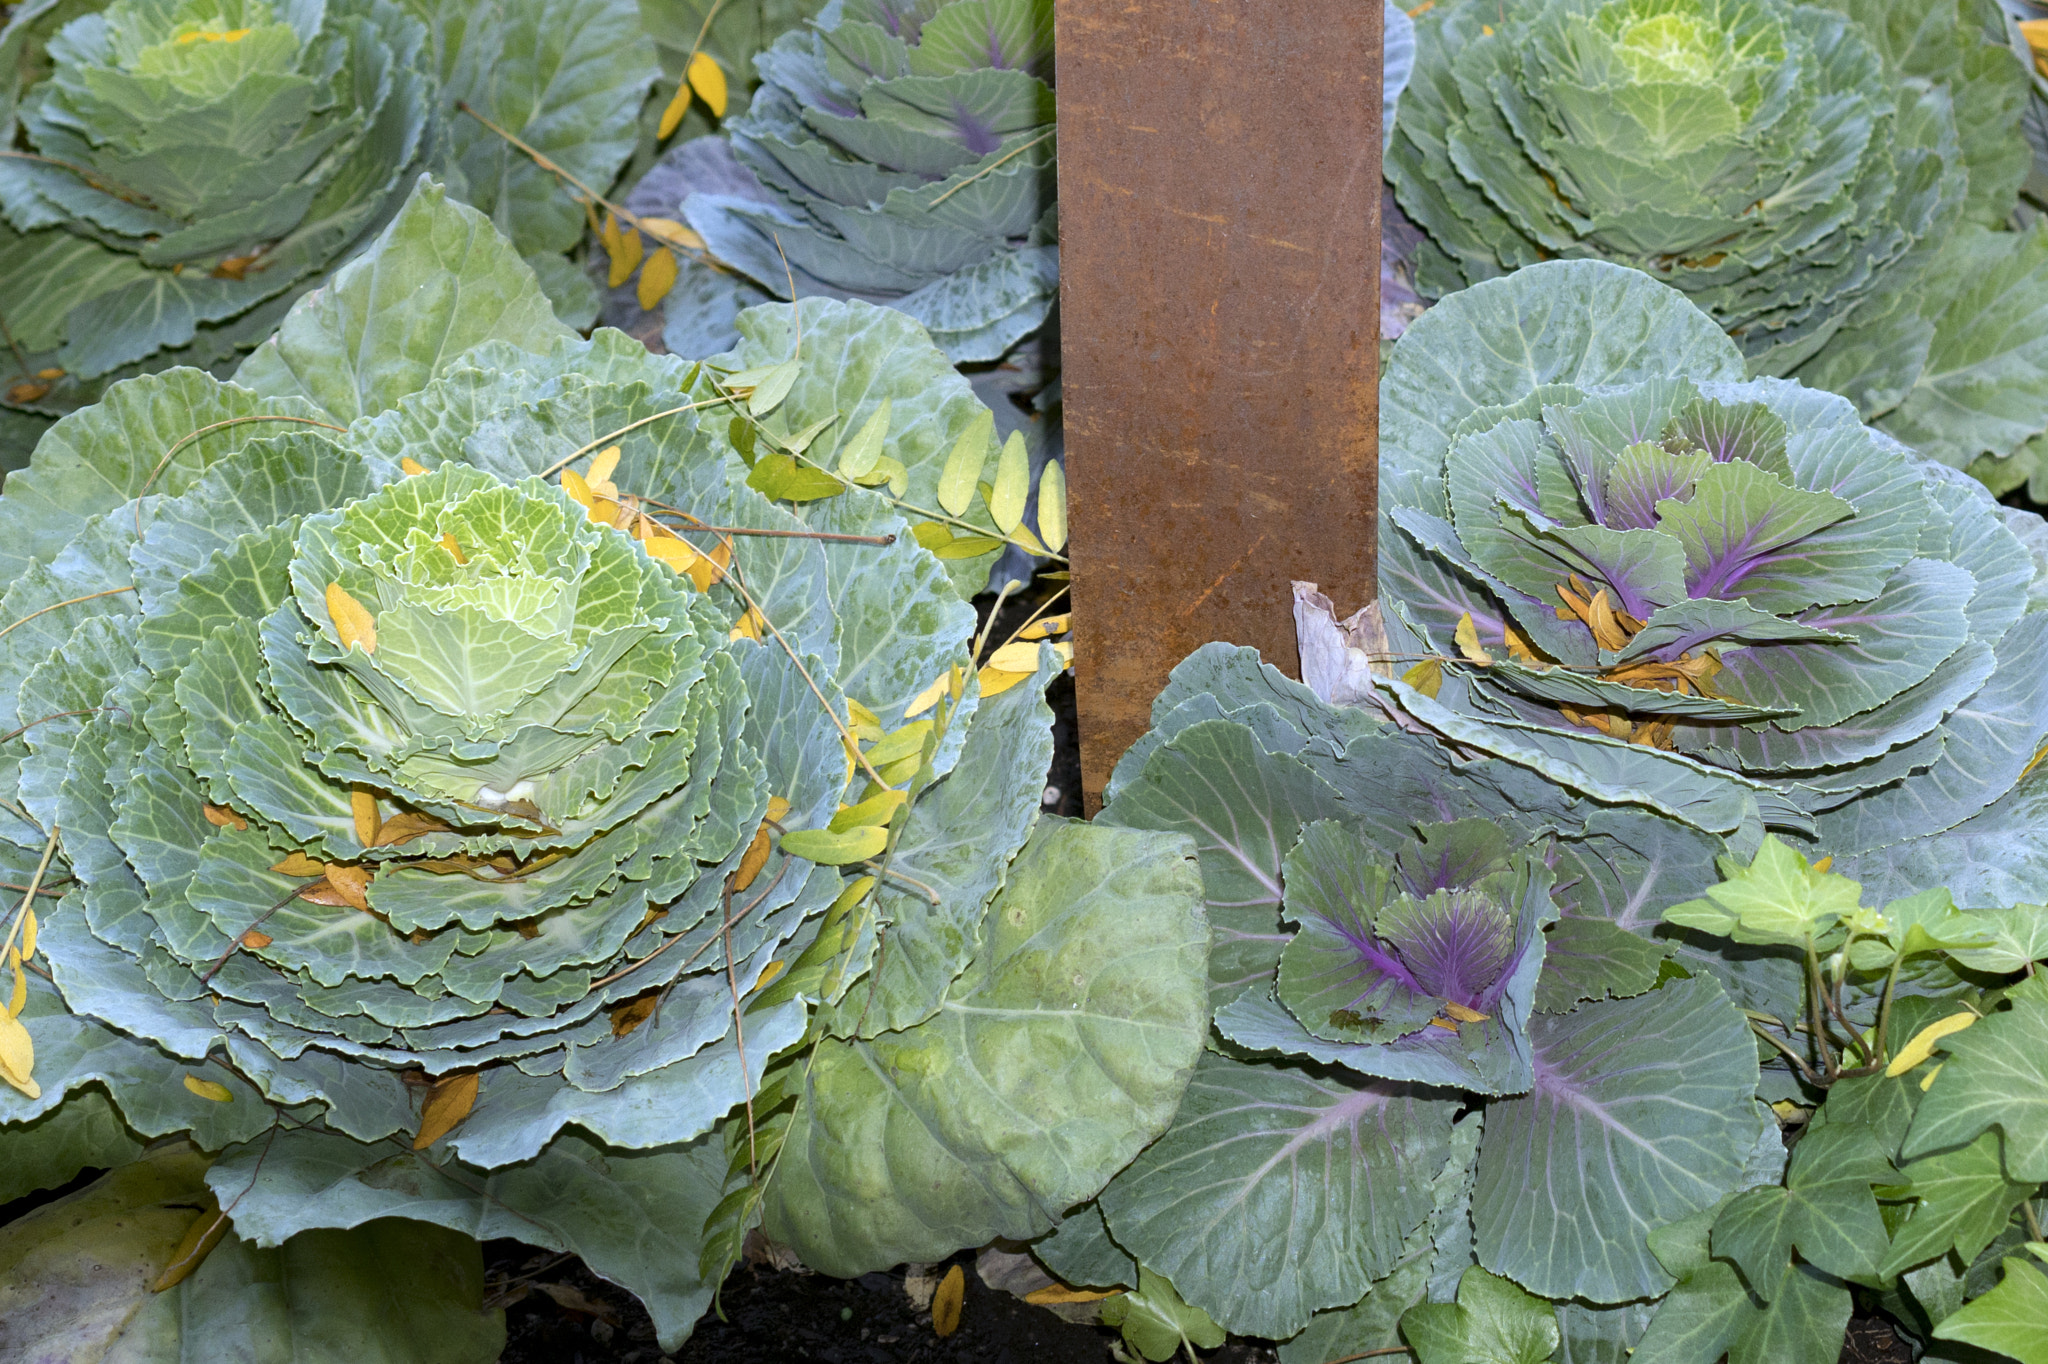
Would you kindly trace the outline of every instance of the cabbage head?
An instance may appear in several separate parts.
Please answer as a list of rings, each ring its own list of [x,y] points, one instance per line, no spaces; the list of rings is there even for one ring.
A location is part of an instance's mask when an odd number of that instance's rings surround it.
[[[0,387],[0,469],[20,466],[49,419],[96,401],[111,381],[182,364],[222,372],[275,328],[293,301],[374,240],[423,168],[446,177],[459,196],[488,213],[537,271],[566,320],[586,326],[596,310],[595,291],[563,255],[582,241],[586,217],[554,176],[459,104],[509,132],[585,183],[608,186],[632,150],[637,112],[654,73],[633,0],[483,0],[119,0],[84,5],[41,0],[19,6],[0,38],[0,122],[9,138],[0,173],[0,304],[20,369]]]
[[[1650,1229],[1712,1207],[1737,1188],[1768,1179],[1777,1126],[1756,1095],[1760,1071],[1741,1005],[1767,1010],[1798,999],[1798,971],[1728,963],[1706,946],[1650,937],[1662,909],[1713,887],[1724,840],[1639,806],[1619,805],[1359,707],[1330,704],[1243,650],[1212,643],[1180,663],[1153,710],[1153,726],[1116,766],[1098,824],[1185,833],[1196,841],[1215,939],[1209,980],[1216,1030],[1171,1128],[1033,1250],[1064,1281],[1105,1289],[1163,1278],[1189,1309],[1235,1332],[1278,1340],[1285,1364],[1315,1364],[1397,1344],[1396,1320],[1470,1271],[1511,1281],[1576,1337],[1618,1303],[1642,1304],[1674,1286],[1648,1244]]]
[[[715,367],[652,354],[615,331],[584,340],[561,324],[515,247],[425,177],[373,247],[295,309],[228,383],[186,368],[131,379],[53,427],[0,501],[5,880],[55,891],[7,921],[38,977],[0,1017],[0,1170],[62,1170],[69,1095],[113,1109],[116,1131],[190,1138],[240,1238],[259,1247],[395,1215],[570,1250],[646,1299],[667,1342],[682,1338],[762,1217],[818,1267],[851,1274],[1047,1229],[1056,1211],[1090,1196],[1169,1121],[1205,1031],[1206,924],[1185,839],[1039,818],[1051,748],[1050,647],[1017,685],[981,692],[973,607],[905,520],[961,448],[989,456],[988,412],[909,318],[859,302],[770,306],[742,317],[743,345]],[[828,472],[832,452],[859,442],[893,474],[873,491]],[[749,481],[810,455],[804,501],[772,501]],[[997,538],[959,573],[978,587]]]
[[[1546,0],[1501,11],[1478,0],[1460,0],[1418,18],[1419,59],[1387,159],[1402,208],[1428,235],[1417,264],[1422,291],[1436,296],[1546,259],[1599,258],[1631,266],[1683,291],[1735,339],[1752,374],[1787,375],[1851,398],[1865,418],[1928,455],[2011,485],[2010,458],[2048,425],[2048,236],[2002,231],[2030,162],[2019,126],[2028,78],[2005,44],[2003,20],[1987,0],[1927,6],[1902,0],[1836,0],[1826,5],[1708,0]]]
[[[1434,731],[1604,798],[1635,804],[1752,846],[1766,825],[1835,858],[1942,867],[1922,883],[1966,884],[2015,828],[2028,828],[2048,726],[2048,676],[2038,663],[2048,632],[2048,532],[2038,516],[1998,506],[1980,485],[1862,425],[1846,401],[1781,379],[1746,379],[1740,350],[1683,296],[1635,272],[1601,262],[1552,262],[1480,285],[1437,304],[1397,344],[1383,382],[1381,601],[1387,640],[1337,647],[1314,672],[1324,695],[1384,704]],[[1310,652],[1338,630],[1323,605],[1302,610]],[[1885,882],[1868,862],[1856,873],[1866,884]]]
[[[46,408],[92,401],[101,378],[142,362],[210,365],[263,338],[307,282],[375,234],[396,208],[430,148],[434,86],[425,24],[387,0],[272,5],[265,0],[114,0],[93,10],[42,3],[19,6],[0,40],[8,85],[0,105],[26,154],[0,160],[0,268],[9,326],[30,362],[9,401]]]
[[[681,207],[715,257],[776,297],[818,294],[886,302],[918,319],[954,361],[992,361],[1044,322],[1057,290],[1054,200],[1053,8],[1049,0],[835,0],[807,27],[787,33],[754,61],[762,79],[745,114],[726,126],[733,156],[756,183],[743,192],[693,193]]]

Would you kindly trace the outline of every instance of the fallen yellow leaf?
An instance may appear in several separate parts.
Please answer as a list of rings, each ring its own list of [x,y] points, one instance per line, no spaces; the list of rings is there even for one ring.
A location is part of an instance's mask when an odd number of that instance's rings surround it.
[[[427,473],[429,469],[408,455],[401,458],[401,471],[408,476],[415,476]]]
[[[621,458],[621,446],[613,445],[602,450],[592,457],[584,477],[587,485],[594,494],[617,499],[618,491],[611,478]]]
[[[1032,1305],[1058,1305],[1093,1302],[1119,1295],[1127,1291],[1121,1288],[1106,1290],[1078,1289],[1059,1284],[1026,1293],[1023,1300]]]
[[[1035,671],[1013,671],[984,666],[979,672],[981,697],[986,700],[1007,690],[1024,680],[1033,676]]]
[[[637,231],[627,230],[620,234],[616,248],[610,252],[608,287],[616,288],[623,284],[640,264],[644,251],[644,244]]]
[[[734,873],[733,888],[735,892],[743,891],[750,886],[764,866],[771,848],[771,827],[786,817],[792,807],[787,800],[775,795],[770,801],[764,820]]]
[[[728,92],[725,74],[714,59],[700,50],[692,55],[687,70],[687,82],[715,117],[724,117],[728,104]]]
[[[654,991],[639,997],[615,1008],[610,1012],[610,1027],[614,1037],[626,1036],[651,1017],[659,1002],[660,992]]]
[[[353,647],[360,647],[365,655],[374,655],[377,640],[374,616],[337,583],[331,582],[326,589],[326,604],[340,644],[345,651]]]
[[[271,944],[273,940],[271,936],[253,928],[244,932],[241,936],[240,941],[243,946],[251,950],[258,950]]]
[[[1473,1010],[1454,1001],[1446,1000],[1442,1011],[1451,1018],[1460,1022],[1475,1022],[1484,1021],[1487,1016],[1483,1013]]]
[[[228,1218],[219,1209],[217,1201],[209,1194],[205,1204],[173,1252],[165,1268],[152,1285],[152,1292],[161,1293],[175,1286],[195,1271],[223,1237],[228,1225]]]
[[[287,876],[308,878],[324,876],[325,866],[300,852],[295,851],[279,862],[271,866],[270,870]]]
[[[914,718],[931,709],[943,695],[947,693],[951,684],[951,672],[941,675],[914,698],[904,712],[906,719]]]
[[[368,788],[356,787],[351,790],[351,806],[354,829],[358,842],[365,847],[376,846],[382,822],[375,795]]]
[[[183,1078],[184,1087],[194,1095],[214,1102],[226,1103],[233,1101],[233,1094],[226,1086],[214,1081],[202,1079],[188,1073]]]
[[[657,217],[642,217],[639,221],[641,230],[666,245],[699,250],[706,249],[706,244],[699,234],[684,224],[672,219]]]
[[[1454,632],[1454,641],[1465,659],[1482,666],[1490,665],[1493,661],[1492,655],[1480,645],[1475,622],[1471,614],[1467,612],[1460,620]]]
[[[33,1078],[34,1052],[33,1041],[25,1026],[10,1013],[0,1016],[0,1077],[32,1101],[41,1097],[41,1089]]]
[[[370,907],[365,893],[372,874],[370,869],[350,864],[327,864],[324,869],[327,882],[347,906],[367,912]]]
[[[479,1077],[476,1071],[442,1078],[431,1088],[423,1106],[420,1130],[413,1142],[413,1150],[424,1150],[452,1130],[470,1114],[478,1094]]]
[[[653,253],[641,270],[637,290],[637,299],[642,310],[650,311],[662,301],[674,286],[678,277],[678,267],[674,253],[664,246]]]
[[[1930,1023],[1918,1031],[1904,1046],[1886,1068],[1885,1074],[1889,1077],[1899,1077],[1928,1059],[1937,1045],[1945,1038],[1969,1027],[1977,1021],[1979,1015],[1967,1009]]]
[[[225,807],[208,804],[203,806],[202,812],[207,821],[216,827],[231,827],[239,831],[247,831],[247,820]]]
[[[680,124],[686,113],[691,100],[690,84],[686,78],[680,82],[674,95],[662,114],[658,127],[658,139],[667,139]]]
[[[458,565],[466,565],[468,559],[451,533],[445,533],[439,537],[438,542],[450,555]]]
[[[931,1310],[935,1334],[942,1338],[951,1336],[959,1327],[964,1298],[964,1275],[961,1265],[955,1264],[948,1271],[933,1295]]]

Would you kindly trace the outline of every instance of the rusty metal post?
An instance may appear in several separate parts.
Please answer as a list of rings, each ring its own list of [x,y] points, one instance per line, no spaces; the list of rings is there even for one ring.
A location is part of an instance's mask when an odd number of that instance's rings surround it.
[[[1297,672],[1289,580],[1317,580],[1344,616],[1373,596],[1375,553],[1382,8],[1373,0],[1057,0],[1062,342],[1080,736],[1087,805],[1092,812],[1115,760],[1147,726],[1150,705],[1175,662],[1214,638],[1256,646],[1271,664]]]

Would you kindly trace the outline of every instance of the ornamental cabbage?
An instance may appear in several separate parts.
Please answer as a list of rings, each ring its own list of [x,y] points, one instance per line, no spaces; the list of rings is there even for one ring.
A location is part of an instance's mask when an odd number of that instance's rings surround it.
[[[1216,1031],[1171,1128],[1033,1250],[1065,1282],[1104,1289],[1166,1280],[1183,1301],[1233,1331],[1279,1340],[1286,1364],[1311,1364],[1400,1343],[1395,1322],[1418,1301],[1448,1301],[1462,1274],[1562,1301],[1557,1323],[1580,1343],[1615,1306],[1661,1296],[1676,1282],[1651,1250],[1650,1229],[1709,1209],[1734,1190],[1775,1179],[1776,1122],[1756,1097],[1760,1069],[1739,1000],[1764,1008],[1798,989],[1798,971],[1723,958],[1716,945],[1653,939],[1660,909],[1711,889],[1723,840],[1641,808],[1609,803],[1354,707],[1329,704],[1243,650],[1209,644],[1181,664],[1153,708],[1153,726],[1116,767],[1098,824],[1186,833],[1195,840],[1215,938],[1209,977]]]
[[[274,329],[294,301],[374,239],[422,168],[434,168],[509,235],[571,321],[596,313],[595,291],[561,255],[581,242],[585,214],[562,195],[557,178],[482,122],[486,118],[587,183],[607,186],[632,150],[637,110],[653,74],[633,0],[497,0],[477,5],[408,0],[112,0],[104,5],[22,4],[0,38],[0,119],[9,141],[0,163],[0,305],[22,369],[0,391],[11,412],[0,441],[0,467],[18,468],[51,418],[94,402],[113,380],[180,364],[224,370]]]
[[[850,1274],[1048,1228],[1166,1126],[1201,1044],[1207,934],[1189,848],[1180,836],[1041,820],[1056,653],[999,695],[973,668],[974,609],[903,518],[990,414],[908,318],[858,302],[779,305],[742,316],[743,346],[715,367],[652,354],[614,331],[583,340],[562,325],[514,247],[425,178],[373,247],[295,309],[228,383],[187,368],[132,379],[53,427],[0,499],[5,791],[0,859],[11,884],[55,889],[6,927],[46,977],[0,1012],[0,1162],[64,1178],[65,1096],[103,1086],[126,1132],[184,1135],[217,1157],[206,1174],[241,1237],[260,1246],[395,1215],[570,1250],[645,1298],[667,1343],[684,1336],[761,1218],[820,1267]],[[749,485],[755,472],[860,441],[899,475],[873,492],[813,465],[805,502],[780,505]],[[958,568],[978,586],[998,540]]]
[[[1045,321],[1057,290],[1054,197],[1053,15],[1049,0],[843,0],[826,6],[809,28],[788,32],[754,61],[762,79],[745,114],[726,125],[733,165],[681,203],[682,214],[716,258],[774,297],[821,295],[883,301],[919,320],[955,362],[994,360]]]
[[[2037,516],[1999,507],[1979,485],[1861,425],[1846,401],[1778,379],[1744,380],[1742,355],[1711,321],[1672,290],[1605,262],[1551,262],[1473,288],[1431,308],[1396,345],[1382,387],[1380,593],[1386,639],[1342,644],[1326,606],[1305,600],[1301,613],[1312,680],[1324,696],[1382,706],[1453,741],[1531,768],[1586,794],[1645,807],[1752,848],[1768,826],[1842,861],[1860,858],[1859,880],[1902,894],[1877,867],[1929,867],[1963,894],[1994,865],[1998,840],[2038,841],[2031,810],[2048,723],[2048,677],[2038,664],[2048,633],[2048,531]]]
[[[1630,265],[1682,290],[1735,339],[1752,373],[1796,377],[1850,398],[1866,419],[1930,456],[2008,486],[2027,471],[2001,465],[2048,425],[2048,236],[2002,232],[2030,159],[2019,125],[2027,77],[2005,46],[2003,21],[1988,1],[1928,7],[1899,0],[1837,0],[1827,5],[1707,0],[1547,0],[1508,12],[1476,1],[1438,6],[1418,20],[1420,55],[1387,163],[1401,206],[1428,235],[1417,264],[1421,290],[1436,296],[1546,259],[1591,257]]]

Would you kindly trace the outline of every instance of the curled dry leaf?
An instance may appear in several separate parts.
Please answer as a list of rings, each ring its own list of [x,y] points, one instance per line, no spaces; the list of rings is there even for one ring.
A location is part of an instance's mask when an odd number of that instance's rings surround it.
[[[229,1220],[221,1210],[216,1199],[209,1193],[200,1211],[171,1255],[163,1271],[150,1287],[153,1293],[162,1293],[175,1286],[191,1275],[218,1244],[227,1230]]]
[[[446,1077],[434,1084],[423,1105],[420,1129],[413,1142],[413,1150],[424,1150],[451,1131],[469,1115],[475,1103],[479,1089],[479,1076],[475,1071]]]

